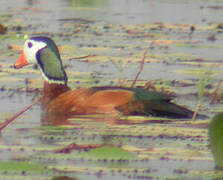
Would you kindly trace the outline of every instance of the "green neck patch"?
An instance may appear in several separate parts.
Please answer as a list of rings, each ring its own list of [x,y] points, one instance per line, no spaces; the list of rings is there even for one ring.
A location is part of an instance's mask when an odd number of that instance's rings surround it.
[[[48,46],[42,49],[37,52],[36,57],[38,63],[41,69],[43,77],[47,80],[46,81],[50,83],[67,84],[67,76],[64,70],[60,56],[58,51],[56,47],[48,45]]]

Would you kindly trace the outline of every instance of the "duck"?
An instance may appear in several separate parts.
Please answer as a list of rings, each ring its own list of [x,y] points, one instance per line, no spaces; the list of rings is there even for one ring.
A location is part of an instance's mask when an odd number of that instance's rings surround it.
[[[223,133],[223,113],[221,112],[214,116],[211,121],[208,128],[208,132],[209,140],[211,151],[213,155],[215,163],[215,168],[218,169],[223,169]]]
[[[175,118],[191,118],[194,112],[185,107],[176,104],[171,102],[173,98],[166,94],[154,91],[149,91],[145,89],[135,87],[131,88],[129,87],[109,86],[81,87],[73,90],[69,87],[67,82],[68,80],[57,45],[50,37],[40,36],[34,36],[26,40],[24,44],[23,49],[19,58],[14,64],[14,68],[18,69],[30,64],[37,64],[41,72],[44,82],[42,94],[42,106],[45,112],[49,114],[78,115],[103,114],[118,115],[134,115],[151,116]]]

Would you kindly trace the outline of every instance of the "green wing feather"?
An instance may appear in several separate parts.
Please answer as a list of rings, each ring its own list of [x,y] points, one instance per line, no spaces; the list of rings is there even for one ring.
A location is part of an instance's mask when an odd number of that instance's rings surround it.
[[[158,116],[163,116],[177,118],[191,118],[193,114],[193,112],[186,108],[175,104],[170,102],[170,101],[172,98],[164,94],[152,91],[148,91],[144,89],[136,88],[135,88],[131,90],[135,92],[135,99],[141,101],[144,105],[144,113],[146,113]]]
[[[138,100],[147,100],[151,101],[156,100],[161,100],[170,101],[172,98],[171,97],[166,95],[162,93],[160,93],[153,91],[149,91],[145,89],[139,88],[129,88],[129,90],[133,91],[135,94],[135,99]]]

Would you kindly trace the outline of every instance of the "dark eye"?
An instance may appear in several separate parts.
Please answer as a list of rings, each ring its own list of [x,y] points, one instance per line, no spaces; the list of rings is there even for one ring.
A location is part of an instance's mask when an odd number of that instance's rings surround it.
[[[28,44],[29,49],[30,48],[34,45],[30,42]]]

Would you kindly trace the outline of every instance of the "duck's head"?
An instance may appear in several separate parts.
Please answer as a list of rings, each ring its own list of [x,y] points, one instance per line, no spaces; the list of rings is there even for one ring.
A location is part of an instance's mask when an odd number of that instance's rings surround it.
[[[42,75],[47,82],[50,83],[66,84],[67,82],[67,77],[63,67],[60,55],[57,47],[53,40],[47,37],[41,37],[33,37],[25,41],[23,50],[20,57],[16,62],[14,65],[14,68],[21,68],[29,64],[37,64],[40,68]]]

